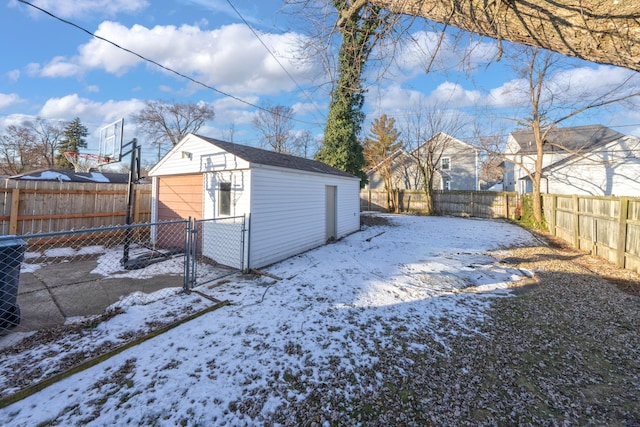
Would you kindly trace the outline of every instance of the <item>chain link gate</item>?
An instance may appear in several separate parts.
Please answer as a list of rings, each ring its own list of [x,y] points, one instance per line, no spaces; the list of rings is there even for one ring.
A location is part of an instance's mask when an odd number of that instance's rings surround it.
[[[188,257],[185,275],[185,290],[208,283],[231,274],[244,270],[245,266],[245,252],[246,216],[196,220],[191,220],[187,237]]]

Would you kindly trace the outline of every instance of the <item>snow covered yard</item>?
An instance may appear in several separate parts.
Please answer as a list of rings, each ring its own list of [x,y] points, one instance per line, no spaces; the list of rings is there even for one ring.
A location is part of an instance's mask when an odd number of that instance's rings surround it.
[[[440,217],[384,216],[391,224],[368,227],[344,239],[271,266],[260,276],[234,276],[198,291],[231,304],[197,318],[175,328],[5,408],[0,409],[0,424],[16,426],[47,425],[295,425],[289,410],[315,394],[326,415],[318,423],[338,422],[340,416],[350,416],[350,425],[359,418],[348,405],[362,395],[375,395],[390,384],[382,371],[377,369],[382,351],[399,355],[394,370],[413,362],[403,352],[438,356],[447,355],[449,337],[479,333],[475,325],[488,319],[485,314],[493,298],[508,296],[511,284],[531,274],[499,262],[493,255],[510,247],[538,244],[526,230],[504,222]],[[101,323],[84,336],[86,348],[118,339],[145,324],[183,310],[198,310],[211,302],[194,293],[164,301],[143,295],[117,307],[119,313]],[[42,356],[48,349],[37,349],[42,371],[52,362]],[[56,343],[58,357],[64,357],[65,343]],[[2,370],[11,364],[11,355],[0,363]]]

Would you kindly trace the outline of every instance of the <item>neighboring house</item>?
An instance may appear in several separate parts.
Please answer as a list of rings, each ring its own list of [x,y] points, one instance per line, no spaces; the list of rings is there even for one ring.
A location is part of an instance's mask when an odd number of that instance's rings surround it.
[[[100,183],[107,183],[124,184],[128,183],[129,178],[129,174],[102,172],[77,172],[67,169],[48,169],[44,170],[33,171],[9,177],[9,179],[16,180],[50,181],[67,182]]]
[[[359,230],[360,224],[359,199],[360,179],[352,175],[316,161],[222,141],[189,133],[148,172],[153,179],[152,217],[155,221],[190,217],[200,219],[229,218],[247,215],[248,232],[245,240],[244,269],[259,268],[287,258]]]
[[[601,125],[589,125],[573,127],[551,129],[543,146],[543,160],[541,180],[541,193],[560,194],[633,196],[640,194],[640,138],[623,134]],[[505,165],[504,184],[506,191],[516,191],[520,193],[529,193],[533,191],[532,181],[525,170],[535,171],[534,164],[537,154],[532,131],[518,131],[510,134],[507,142],[506,153],[507,161]]]
[[[437,162],[433,186],[434,190],[478,190],[479,154],[477,148],[441,132],[409,153],[402,149],[397,150],[388,157],[387,162],[391,163],[394,188],[402,190],[422,190],[424,186],[422,176],[419,171],[417,163],[412,153],[416,153],[429,147],[433,148],[436,153]],[[382,165],[378,164],[367,173],[368,183],[367,188],[374,190],[385,190],[384,183],[380,173]]]

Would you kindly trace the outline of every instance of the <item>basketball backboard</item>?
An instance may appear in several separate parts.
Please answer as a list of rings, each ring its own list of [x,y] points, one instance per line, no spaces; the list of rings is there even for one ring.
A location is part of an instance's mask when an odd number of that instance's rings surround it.
[[[99,151],[98,156],[103,159],[106,159],[106,163],[121,162],[121,156],[123,140],[123,131],[124,119],[121,119],[102,128],[100,132]]]

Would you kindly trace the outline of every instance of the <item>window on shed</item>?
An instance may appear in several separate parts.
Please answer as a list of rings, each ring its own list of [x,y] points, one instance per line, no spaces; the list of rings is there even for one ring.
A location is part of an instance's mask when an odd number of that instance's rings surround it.
[[[444,184],[444,190],[450,191],[451,189],[451,182],[450,180],[446,180]]]
[[[443,157],[441,160],[441,170],[449,170],[451,169],[450,160],[451,160],[450,157]]]
[[[219,195],[218,214],[222,216],[229,216],[231,212],[231,182],[221,182],[219,185]]]

